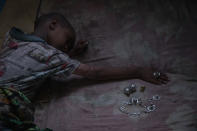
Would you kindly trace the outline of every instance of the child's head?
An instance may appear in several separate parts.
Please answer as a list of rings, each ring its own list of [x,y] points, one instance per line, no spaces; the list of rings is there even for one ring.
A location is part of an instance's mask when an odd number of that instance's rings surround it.
[[[75,39],[76,35],[74,30],[70,23],[68,22],[64,16],[58,13],[51,13],[40,16],[37,20],[36,20],[34,29],[36,34],[40,35],[43,39],[45,39],[48,43],[56,48],[65,52],[69,52],[73,47],[75,42]]]

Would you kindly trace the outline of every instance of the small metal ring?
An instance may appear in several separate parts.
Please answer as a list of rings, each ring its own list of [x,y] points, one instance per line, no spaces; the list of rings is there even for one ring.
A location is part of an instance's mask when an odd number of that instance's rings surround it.
[[[151,106],[147,106],[146,111],[148,113],[155,111],[156,107],[156,105],[149,105]]]
[[[160,96],[158,95],[154,95],[152,98],[152,100],[158,101],[159,99],[160,101]]]
[[[161,73],[159,72],[154,72],[153,75],[156,79],[159,79],[161,75]]]

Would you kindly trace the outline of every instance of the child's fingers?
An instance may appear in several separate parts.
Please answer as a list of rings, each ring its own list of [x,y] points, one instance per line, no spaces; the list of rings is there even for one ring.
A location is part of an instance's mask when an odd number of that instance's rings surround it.
[[[86,40],[82,40],[77,43],[81,46],[86,46],[90,43]]]
[[[152,82],[158,85],[165,84],[169,83],[168,82],[168,80],[159,78],[160,79],[153,79]]]
[[[159,81],[163,84],[167,84],[168,82],[168,81],[160,79]]]
[[[168,83],[169,79],[161,76],[160,79],[164,81],[167,81]]]
[[[151,82],[157,85],[161,85],[162,83],[163,82],[153,79],[149,82]]]
[[[162,80],[169,81],[169,78],[167,77],[168,76],[162,73],[160,77]]]

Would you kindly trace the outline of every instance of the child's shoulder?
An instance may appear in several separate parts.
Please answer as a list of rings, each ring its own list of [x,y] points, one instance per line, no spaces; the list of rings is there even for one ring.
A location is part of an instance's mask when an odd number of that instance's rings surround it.
[[[14,27],[9,31],[7,33],[4,42],[2,46],[2,49],[5,49],[5,51],[9,51],[7,50],[13,51],[17,49],[18,50],[14,52],[24,52],[25,49],[25,52],[32,52],[44,54],[46,55],[47,54],[49,55],[58,54],[59,50],[51,46],[44,40],[34,35],[29,34],[25,33],[19,29]]]

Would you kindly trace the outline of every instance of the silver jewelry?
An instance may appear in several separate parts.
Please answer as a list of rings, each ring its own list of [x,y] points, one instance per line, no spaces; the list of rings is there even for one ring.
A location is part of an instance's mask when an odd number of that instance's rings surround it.
[[[131,99],[130,97],[129,103],[132,105],[141,105],[142,103],[142,102],[141,98],[132,97]]]
[[[155,101],[156,101],[160,100],[160,96],[159,95],[155,95],[153,96],[152,97],[152,98],[142,100],[141,98],[133,97],[130,98],[129,101],[124,101],[122,105],[120,106],[119,110],[123,113],[129,115],[127,116],[132,116],[134,117],[139,116],[144,113],[150,113],[155,111],[156,109],[156,105],[152,103]],[[139,106],[143,109],[139,112],[129,112],[129,111],[127,107],[128,106]],[[144,101],[148,101],[150,105],[144,105],[143,101],[146,102]]]
[[[156,105],[149,105],[151,106],[147,106],[146,109],[147,113],[153,112],[156,108]]]
[[[155,95],[153,96],[151,97],[153,98],[149,98],[148,101],[159,101],[160,100],[160,96],[159,95]]]
[[[161,75],[161,73],[159,72],[154,72],[153,75],[156,79],[159,79]]]
[[[130,113],[127,115],[135,117],[137,116],[140,116],[142,114],[139,112],[137,113]]]
[[[130,96],[130,94],[134,93],[136,90],[136,85],[134,84],[129,85],[128,87],[124,88],[124,94],[128,96]]]
[[[154,95],[152,98],[152,100],[158,101],[159,99],[160,101],[160,96],[158,95]]]

